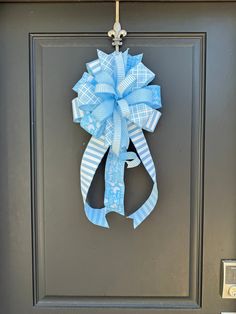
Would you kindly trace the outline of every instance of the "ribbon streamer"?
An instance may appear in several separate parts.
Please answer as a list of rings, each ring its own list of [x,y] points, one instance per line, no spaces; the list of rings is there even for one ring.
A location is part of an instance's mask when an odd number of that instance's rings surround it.
[[[156,109],[161,109],[160,85],[148,85],[156,75],[142,63],[142,54],[133,56],[128,53],[128,49],[124,52],[114,52],[109,55],[97,49],[98,59],[87,63],[87,71],[72,89],[79,95],[72,102],[73,121],[80,124],[92,136],[83,154],[80,172],[81,189],[84,205],[85,214],[92,223],[102,227],[109,228],[106,216],[109,212],[115,212],[121,215],[125,216],[124,201],[125,186],[124,181],[124,175],[125,163],[128,168],[139,166],[141,160],[153,183],[153,187],[150,195],[143,205],[127,218],[132,219],[134,228],[138,226],[148,217],[155,207],[158,199],[158,193],[155,166],[142,129],[153,133],[162,113]],[[102,159],[108,150],[105,171],[105,195],[103,208],[92,208],[87,201],[87,195],[96,171]],[[131,140],[137,152],[127,151]]]

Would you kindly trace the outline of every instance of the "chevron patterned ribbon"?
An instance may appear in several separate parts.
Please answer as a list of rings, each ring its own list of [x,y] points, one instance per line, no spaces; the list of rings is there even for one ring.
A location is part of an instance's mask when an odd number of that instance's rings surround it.
[[[73,121],[80,124],[92,136],[84,152],[82,159],[80,173],[81,189],[84,205],[85,214],[92,223],[102,227],[109,228],[106,216],[109,212],[115,212],[121,215],[125,216],[124,201],[124,195],[125,191],[124,176],[125,163],[130,168],[138,166],[141,160],[153,183],[153,187],[149,197],[140,208],[127,217],[133,220],[134,229],[140,225],[154,209],[158,199],[158,193],[155,166],[147,143],[142,130],[153,132],[162,114],[157,109],[161,108],[160,85],[148,85],[156,75],[142,63],[142,54],[131,56],[128,49],[124,52],[114,52],[109,55],[97,49],[98,59],[87,63],[87,71],[72,89],[79,95],[72,102]],[[97,168],[108,150],[105,171],[105,192],[103,208],[92,208],[87,201],[87,195]],[[131,140],[137,152],[127,151]]]

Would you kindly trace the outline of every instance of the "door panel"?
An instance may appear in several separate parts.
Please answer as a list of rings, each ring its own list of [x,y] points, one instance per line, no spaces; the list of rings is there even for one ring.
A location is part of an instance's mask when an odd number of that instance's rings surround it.
[[[101,303],[126,304],[128,297],[138,304],[153,304],[153,306],[186,303],[186,306],[197,306],[199,291],[194,291],[199,279],[201,255],[201,230],[202,204],[201,200],[202,178],[203,105],[201,96],[204,86],[204,34],[130,35],[129,44],[131,53],[144,52],[144,63],[150,65],[163,81],[155,80],[165,88],[165,82],[170,83],[172,92],[168,95],[163,94],[166,104],[163,114],[164,120],[155,134],[148,137],[155,161],[160,164],[159,178],[162,194],[154,217],[137,230],[133,230],[131,222],[116,215],[109,215],[111,230],[94,227],[87,221],[82,208],[82,198],[79,192],[79,165],[88,137],[80,127],[71,124],[71,111],[70,100],[74,97],[70,87],[75,83],[79,73],[83,73],[86,62],[95,58],[96,49],[91,49],[91,45],[109,51],[109,46],[103,44],[105,36],[93,35],[41,35],[33,34],[31,38],[32,82],[33,144],[35,195],[35,216],[36,232],[34,245],[36,253],[35,278],[43,297],[58,296],[88,296],[101,297]],[[131,211],[140,206],[151,190],[151,183],[144,169],[140,167],[127,172],[127,211]],[[103,181],[104,171],[101,170],[95,181],[90,197],[93,203],[98,202],[102,207],[103,189],[96,189]],[[120,297],[120,301],[111,301],[113,297]],[[152,40],[151,48],[145,46]],[[174,225],[169,225],[168,221],[175,221]],[[167,118],[168,123],[162,127]],[[176,159],[179,165],[176,169]],[[134,175],[138,184],[133,180]]]
[[[121,7],[122,25],[129,33],[125,41],[123,49],[130,47],[130,54],[144,53],[144,62],[157,76],[154,82],[162,86],[163,115],[155,133],[146,135],[157,167],[160,197],[154,212],[137,230],[133,230],[130,221],[112,213],[108,218],[111,229],[104,230],[89,223],[84,215],[79,184],[79,167],[82,155],[89,137],[79,126],[72,123],[71,100],[75,95],[71,89],[85,70],[85,63],[96,58],[96,48],[112,52],[111,43],[106,34],[113,22],[113,3],[47,4],[1,4],[0,18],[1,58],[1,88],[1,162],[2,172],[0,192],[3,203],[1,214],[1,271],[1,295],[4,313],[35,313],[43,308],[48,314],[55,308],[61,308],[62,313],[114,313],[147,312],[152,309],[160,313],[200,313],[205,314],[236,310],[235,300],[222,300],[220,296],[220,262],[222,258],[236,258],[234,234],[236,173],[235,168],[236,147],[234,135],[236,127],[235,108],[235,57],[236,48],[235,27],[235,4],[123,3]],[[126,170],[126,202],[127,212],[131,212],[141,204],[150,191],[151,185],[143,167]],[[90,193],[91,204],[102,206],[104,166],[104,161],[97,174]]]

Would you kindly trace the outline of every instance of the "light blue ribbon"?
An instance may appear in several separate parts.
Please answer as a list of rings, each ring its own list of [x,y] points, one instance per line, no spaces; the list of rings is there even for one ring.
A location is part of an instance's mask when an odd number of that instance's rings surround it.
[[[132,219],[134,228],[141,224],[154,209],[158,199],[158,194],[155,167],[145,138],[142,129],[153,132],[159,120],[161,114],[157,109],[161,108],[160,85],[148,85],[156,76],[142,62],[142,55],[130,56],[127,49],[124,53],[116,52],[108,54],[98,50],[98,59],[87,64],[87,70],[73,88],[79,95],[72,102],[73,121],[80,124],[92,136],[84,152],[81,164],[81,188],[86,216],[93,224],[108,228],[109,227],[106,216],[109,212],[115,212],[125,216],[124,201],[124,171],[126,162],[128,168],[139,166],[141,160],[153,182],[153,187],[150,195],[143,205],[127,218]],[[97,168],[109,148],[105,170],[105,187],[104,208],[92,208],[87,202],[87,195]],[[131,139],[139,156],[134,152],[127,151]]]

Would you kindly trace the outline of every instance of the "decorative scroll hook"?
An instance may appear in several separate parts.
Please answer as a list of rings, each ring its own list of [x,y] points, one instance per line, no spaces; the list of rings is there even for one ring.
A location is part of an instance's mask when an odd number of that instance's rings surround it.
[[[116,1],[116,17],[114,25],[112,30],[108,31],[108,36],[112,38],[113,42],[112,43],[113,46],[115,46],[115,50],[118,51],[119,51],[119,46],[123,45],[122,44],[122,39],[127,35],[127,31],[122,29],[121,30],[121,25],[119,21],[119,1],[120,0]]]

